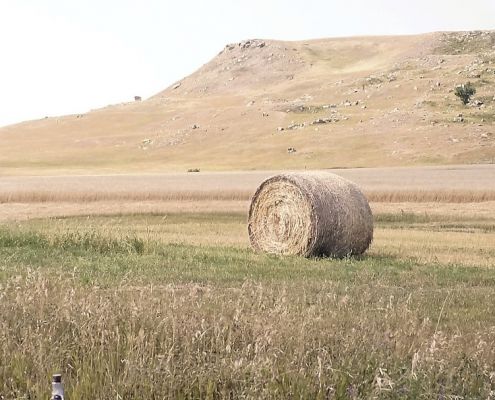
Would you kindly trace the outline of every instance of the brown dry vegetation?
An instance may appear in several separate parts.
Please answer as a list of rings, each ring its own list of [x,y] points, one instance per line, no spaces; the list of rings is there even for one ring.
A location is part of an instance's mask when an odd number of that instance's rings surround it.
[[[177,192],[90,192],[54,192],[20,191],[9,193],[0,193],[0,204],[13,203],[52,203],[63,202],[70,203],[113,202],[148,202],[152,201],[173,202],[237,201],[249,201],[253,193],[249,191],[199,191]],[[417,190],[400,190],[396,191],[364,191],[369,201],[382,203],[387,202],[395,203],[404,202],[473,203],[495,201],[495,191],[489,190],[447,190],[439,191]]]
[[[65,176],[27,177],[12,176],[0,177],[0,204],[11,203],[51,203],[58,202],[71,203],[108,202],[113,201],[120,204],[132,202],[202,202],[229,201],[248,201],[261,181],[276,173],[275,171],[254,172],[142,175]],[[487,165],[474,165],[472,166],[461,166],[418,168],[370,168],[331,170],[332,172],[356,182],[363,189],[371,202],[428,202],[461,203],[495,201],[495,167]]]

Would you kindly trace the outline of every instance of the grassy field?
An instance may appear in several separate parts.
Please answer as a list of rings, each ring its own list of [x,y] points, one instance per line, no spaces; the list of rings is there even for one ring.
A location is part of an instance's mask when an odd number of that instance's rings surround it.
[[[396,398],[489,399],[495,397],[495,212],[468,212],[468,204],[459,210],[445,204],[425,210],[412,203],[400,211],[375,203],[375,242],[364,258],[340,260],[294,258],[255,254],[249,248],[243,212],[144,213],[46,218],[4,223],[0,231],[0,399],[49,397],[49,376],[56,371],[63,372],[69,399],[191,398]]]

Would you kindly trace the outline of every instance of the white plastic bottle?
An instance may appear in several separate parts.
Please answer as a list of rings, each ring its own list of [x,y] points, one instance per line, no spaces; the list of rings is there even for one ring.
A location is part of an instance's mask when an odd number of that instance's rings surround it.
[[[64,400],[64,390],[63,385],[61,379],[61,374],[54,374],[52,378],[52,393],[51,400]]]

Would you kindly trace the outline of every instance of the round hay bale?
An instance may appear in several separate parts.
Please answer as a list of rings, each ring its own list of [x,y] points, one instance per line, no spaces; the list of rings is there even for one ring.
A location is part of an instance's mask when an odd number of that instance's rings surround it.
[[[345,257],[352,255],[360,255],[366,251],[373,239],[373,217],[367,199],[355,184],[334,174],[325,172],[302,172],[298,173],[287,173],[274,176],[264,181],[259,187],[253,197],[249,211],[248,226],[249,237],[254,250],[286,255]]]

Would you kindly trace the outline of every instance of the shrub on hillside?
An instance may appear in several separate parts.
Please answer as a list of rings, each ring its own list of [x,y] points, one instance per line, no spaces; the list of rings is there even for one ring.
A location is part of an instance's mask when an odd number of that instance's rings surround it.
[[[476,89],[475,88],[471,83],[472,82],[467,82],[466,84],[458,85],[455,90],[455,95],[460,98],[460,99],[464,105],[468,104],[472,96],[476,93]]]

